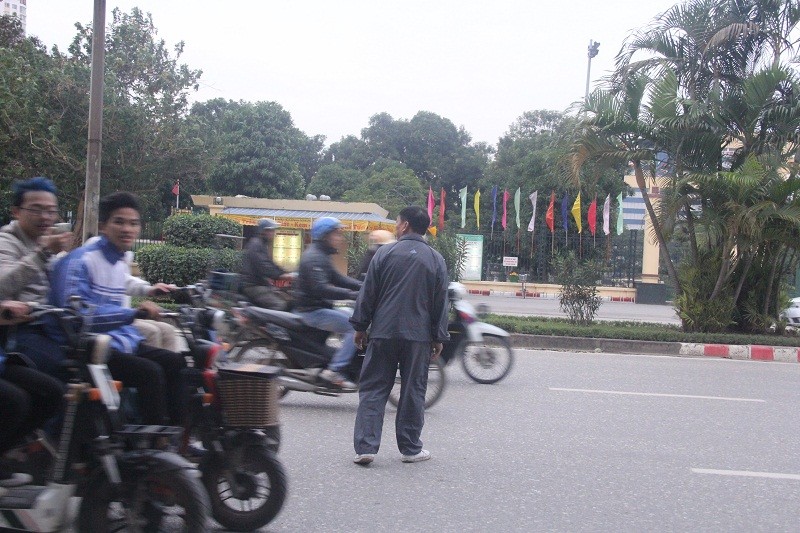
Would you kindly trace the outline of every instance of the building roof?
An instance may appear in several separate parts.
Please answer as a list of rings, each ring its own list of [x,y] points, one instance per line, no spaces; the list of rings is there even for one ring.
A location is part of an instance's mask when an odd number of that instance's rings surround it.
[[[388,211],[376,203],[358,202],[345,202],[316,200],[312,201],[306,200],[273,199],[242,197],[200,195],[190,195],[195,206],[210,206],[229,208],[250,208],[273,209],[310,212],[361,213],[378,214],[382,219],[388,215]]]
[[[341,219],[354,220],[359,220],[394,223],[394,221],[385,218],[377,214],[371,213],[342,212],[334,211],[319,211],[276,209],[252,208],[226,207],[221,212],[225,215],[238,215],[273,218],[306,218],[315,219],[325,217],[333,217]]]
[[[388,212],[377,204],[371,203],[294,200],[279,200],[237,197],[217,197],[206,195],[192,195],[194,204],[208,206],[210,214],[231,219],[248,226],[256,225],[261,218],[273,218],[286,228],[309,229],[314,219],[328,216],[338,218],[347,230],[361,232],[377,229],[394,229],[395,221],[386,218]]]

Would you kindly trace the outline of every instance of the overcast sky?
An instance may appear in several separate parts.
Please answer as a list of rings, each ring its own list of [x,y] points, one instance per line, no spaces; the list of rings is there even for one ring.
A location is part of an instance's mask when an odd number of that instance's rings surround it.
[[[136,6],[152,14],[160,36],[170,45],[182,40],[186,43],[182,62],[202,71],[201,88],[193,100],[217,98],[252,101],[276,101],[292,114],[295,124],[308,135],[323,134],[328,145],[349,134],[358,136],[372,114],[387,112],[397,119],[411,119],[419,110],[432,111],[465,128],[475,141],[495,142],[523,112],[536,109],[564,109],[584,95],[587,67],[587,48],[590,38],[601,43],[598,56],[592,60],[592,85],[609,71],[625,37],[673,5],[676,0],[395,0],[238,0],[107,0],[108,22],[115,6],[126,12]],[[91,23],[94,0],[28,0],[27,33],[64,50],[75,34],[74,22]]]

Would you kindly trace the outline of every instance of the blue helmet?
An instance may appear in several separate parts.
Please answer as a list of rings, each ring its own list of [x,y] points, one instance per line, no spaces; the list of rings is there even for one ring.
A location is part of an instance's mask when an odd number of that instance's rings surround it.
[[[339,219],[332,217],[323,217],[314,221],[311,228],[311,236],[313,240],[321,240],[332,231],[343,227]]]

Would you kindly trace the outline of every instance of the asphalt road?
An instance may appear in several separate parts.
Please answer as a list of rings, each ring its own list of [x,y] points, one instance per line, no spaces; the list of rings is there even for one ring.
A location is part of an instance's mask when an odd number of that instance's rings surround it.
[[[491,312],[500,314],[527,315],[551,317],[566,317],[565,313],[560,310],[558,300],[554,298],[526,298],[507,296],[489,296],[469,295],[466,299],[474,305],[483,304],[487,305]],[[680,321],[673,306],[663,305],[640,304],[625,302],[610,302],[606,301],[600,306],[597,316],[597,320],[631,321],[673,324],[679,325]]]
[[[434,457],[426,463],[402,464],[394,442],[393,409],[388,409],[381,450],[374,464],[366,468],[352,464],[352,427],[358,398],[352,395],[333,398],[293,392],[282,402],[283,446],[280,455],[288,474],[291,491],[282,512],[265,532],[327,531],[381,532],[386,531],[453,532],[524,531],[796,531],[800,512],[800,452],[797,445],[800,365],[746,361],[532,351],[518,350],[516,365],[505,382],[489,386],[472,383],[458,366],[448,367],[449,386],[440,402],[427,412],[423,441]]]

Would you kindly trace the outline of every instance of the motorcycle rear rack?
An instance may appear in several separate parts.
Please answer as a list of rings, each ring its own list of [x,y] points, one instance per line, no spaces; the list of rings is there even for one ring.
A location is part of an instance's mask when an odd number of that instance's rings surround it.
[[[126,442],[136,448],[164,448],[168,445],[176,446],[179,439],[183,434],[184,429],[176,426],[150,425],[135,425],[129,424],[114,432],[115,436],[121,437]]]

